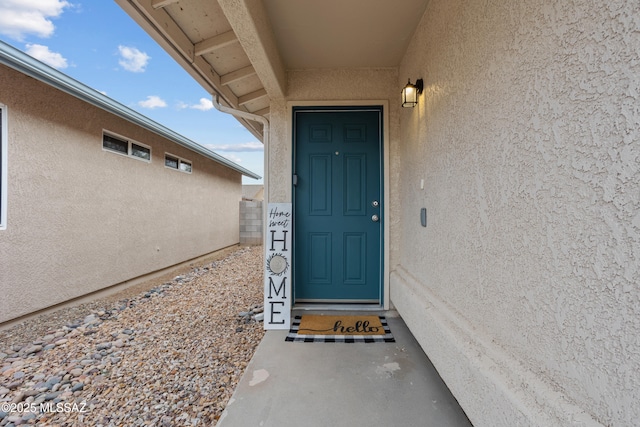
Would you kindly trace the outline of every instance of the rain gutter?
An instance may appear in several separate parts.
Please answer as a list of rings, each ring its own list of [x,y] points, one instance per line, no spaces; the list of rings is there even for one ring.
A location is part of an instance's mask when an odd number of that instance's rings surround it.
[[[268,179],[268,157],[267,153],[270,130],[270,124],[268,119],[263,116],[236,109],[222,105],[219,101],[219,94],[213,93],[212,100],[213,105],[218,111],[233,115],[233,116],[262,123],[263,127],[262,138],[265,149],[264,154],[264,176],[263,180],[264,184],[264,200],[269,201],[269,188],[267,183]],[[263,209],[263,216],[266,216],[266,209]]]

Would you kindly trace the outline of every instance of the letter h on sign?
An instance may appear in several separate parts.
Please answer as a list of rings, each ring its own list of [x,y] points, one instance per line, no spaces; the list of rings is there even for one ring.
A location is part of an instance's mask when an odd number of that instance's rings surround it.
[[[271,239],[270,237],[271,245],[271,251],[275,251],[274,245],[278,242],[280,242],[283,244],[282,251],[287,251],[287,238],[288,230],[281,231],[284,235],[285,236],[281,239],[276,239],[275,234],[276,234],[276,230],[270,230],[271,232]]]

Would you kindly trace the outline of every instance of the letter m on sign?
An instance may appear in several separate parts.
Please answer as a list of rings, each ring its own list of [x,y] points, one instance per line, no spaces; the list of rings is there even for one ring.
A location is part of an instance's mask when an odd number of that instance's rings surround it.
[[[272,294],[272,290],[275,291],[275,296],[280,298],[281,299],[286,299],[286,282],[287,276],[283,277],[279,287],[276,290],[276,286],[272,279],[272,277],[268,277],[269,283],[269,288],[268,299],[272,299],[273,298]],[[282,295],[280,295],[280,292],[282,292]]]

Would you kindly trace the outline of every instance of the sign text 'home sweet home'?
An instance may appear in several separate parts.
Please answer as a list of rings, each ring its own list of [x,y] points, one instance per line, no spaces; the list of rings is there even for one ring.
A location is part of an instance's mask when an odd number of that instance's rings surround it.
[[[290,329],[291,296],[291,257],[292,203],[269,203],[266,220],[265,262],[264,281],[264,329]]]

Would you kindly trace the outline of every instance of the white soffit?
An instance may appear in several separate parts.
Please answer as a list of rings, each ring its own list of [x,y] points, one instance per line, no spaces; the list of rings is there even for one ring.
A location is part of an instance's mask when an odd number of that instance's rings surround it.
[[[217,1],[213,0],[114,0],[148,33],[206,90],[212,94],[219,94],[223,104],[252,113],[259,112],[268,115],[269,99],[263,91],[264,87],[257,75],[230,24]],[[258,138],[262,140],[262,124],[241,118],[238,120]],[[250,102],[244,102],[245,97],[252,93]],[[241,105],[238,100],[244,100]]]
[[[282,58],[288,69],[397,67],[426,8],[428,0],[268,0],[264,2]]]

